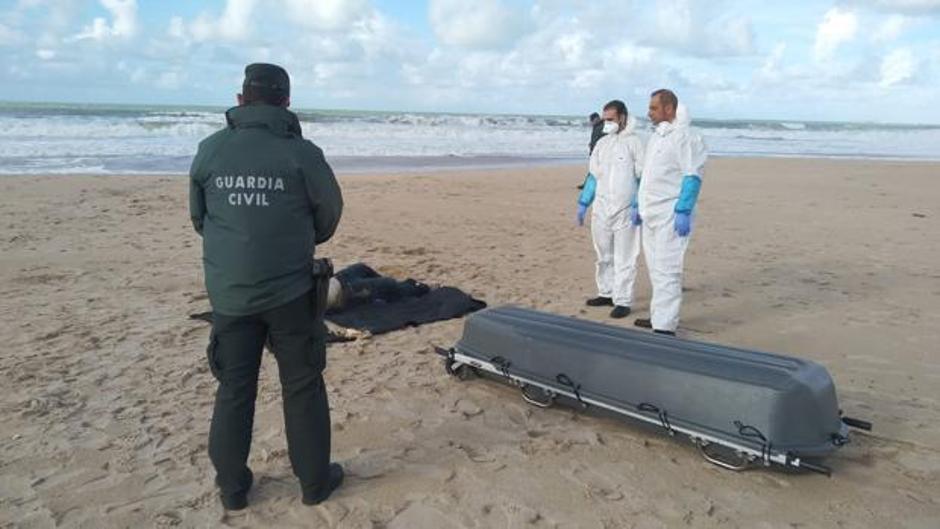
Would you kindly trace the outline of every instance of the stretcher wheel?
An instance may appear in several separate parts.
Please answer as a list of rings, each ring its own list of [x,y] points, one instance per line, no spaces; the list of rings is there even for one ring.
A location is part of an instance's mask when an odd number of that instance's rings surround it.
[[[472,366],[451,360],[452,359],[445,359],[444,364],[445,372],[461,381],[470,380],[476,376],[476,371]]]
[[[540,388],[535,388],[539,390],[539,396],[534,395],[529,388],[531,386],[523,384],[520,389],[524,401],[533,406],[541,408],[549,408],[554,404],[556,396],[554,393],[543,390]]]
[[[749,468],[753,462],[754,458],[747,455],[734,452],[720,447],[714,448],[711,443],[701,440],[694,440],[695,443],[704,459],[711,463],[728,470],[739,471]]]

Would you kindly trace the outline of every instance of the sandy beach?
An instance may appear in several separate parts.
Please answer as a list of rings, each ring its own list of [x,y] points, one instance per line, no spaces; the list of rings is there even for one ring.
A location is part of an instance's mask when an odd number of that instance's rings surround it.
[[[463,320],[453,320],[329,347],[327,377],[332,410],[334,458],[347,466],[347,481],[331,500],[318,507],[304,507],[287,457],[276,364],[268,354],[264,359],[250,465],[257,479],[245,512],[225,513],[218,500],[206,446],[215,383],[205,361],[208,326],[186,316],[209,308],[202,281],[200,240],[189,225],[186,177],[106,176],[0,176],[0,381],[0,527],[71,527],[627,528],[632,527],[852,528],[940,528],[940,194],[940,163],[773,159],[713,159],[708,168],[687,262],[681,337],[808,357],[830,369],[845,413],[874,422],[873,433],[854,433],[852,442],[829,459],[833,477],[759,469],[735,474],[704,462],[691,444],[631,423],[527,406],[512,389],[483,381],[461,383],[447,376],[432,346],[451,346],[460,336]],[[561,167],[388,175],[339,175],[348,205],[337,236],[317,251],[341,266],[362,260],[384,273],[462,288],[492,305],[511,303],[609,323],[606,310],[583,307],[584,298],[595,295],[590,231],[574,224],[575,189],[584,168]],[[634,314],[647,315],[650,285],[642,268]]]

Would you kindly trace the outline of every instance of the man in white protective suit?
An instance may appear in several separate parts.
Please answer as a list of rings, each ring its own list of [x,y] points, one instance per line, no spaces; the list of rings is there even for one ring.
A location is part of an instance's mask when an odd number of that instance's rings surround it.
[[[637,319],[634,324],[639,327],[652,328],[656,333],[674,335],[679,323],[679,315],[682,298],[682,280],[685,254],[692,229],[693,214],[700,190],[707,154],[702,137],[690,128],[691,116],[672,91],[662,89],[652,92],[648,116],[655,128],[647,146],[638,195],[638,217],[633,221],[642,227],[644,256],[649,270],[652,289],[652,298],[650,304],[650,319]]]
[[[635,132],[635,119],[629,115],[626,105],[622,101],[612,100],[603,107],[604,135],[597,143],[590,158],[590,173],[579,200],[578,220],[581,225],[587,208],[593,204],[591,228],[596,255],[596,281],[599,295],[586,301],[587,306],[614,306],[609,315],[613,318],[625,318],[630,312],[636,275],[636,264],[640,249],[640,231],[631,219],[636,216],[636,194],[639,172],[643,165],[644,150],[642,142]]]

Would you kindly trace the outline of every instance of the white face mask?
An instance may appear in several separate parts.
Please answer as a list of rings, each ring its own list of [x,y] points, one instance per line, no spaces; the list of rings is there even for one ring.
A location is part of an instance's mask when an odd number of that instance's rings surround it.
[[[609,121],[605,121],[603,128],[603,132],[606,134],[612,134],[618,132],[619,128],[619,124],[615,122]]]

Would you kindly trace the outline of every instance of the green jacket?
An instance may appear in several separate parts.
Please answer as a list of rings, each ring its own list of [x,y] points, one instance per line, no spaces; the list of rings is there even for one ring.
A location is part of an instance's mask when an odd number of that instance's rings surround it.
[[[226,112],[228,126],[203,140],[193,161],[190,173],[190,214],[195,229],[203,238],[203,257],[206,287],[213,310],[226,315],[246,315],[259,313],[296,299],[312,288],[311,266],[315,245],[331,239],[340,219],[343,203],[340,188],[320,149],[302,136],[298,117],[285,108],[267,105],[251,105],[232,108]]]

